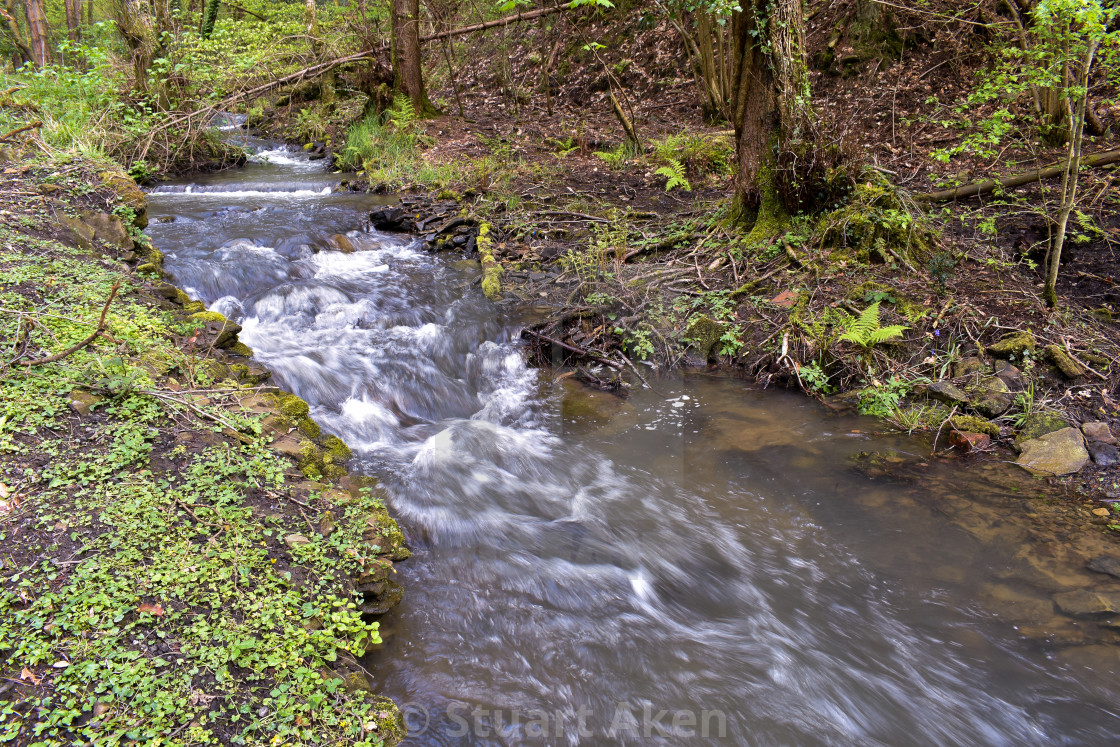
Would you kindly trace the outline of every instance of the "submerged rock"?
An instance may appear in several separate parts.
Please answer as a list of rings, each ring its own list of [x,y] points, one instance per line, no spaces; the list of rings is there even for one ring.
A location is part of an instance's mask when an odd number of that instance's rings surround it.
[[[1054,595],[1053,599],[1059,610],[1064,614],[1074,617],[1093,617],[1101,615],[1120,613],[1120,592],[1110,591],[1094,591],[1086,589],[1061,593]]]
[[[1016,463],[1036,475],[1062,475],[1074,473],[1083,468],[1089,462],[1089,454],[1085,447],[1084,441],[1080,431],[1071,427],[1067,427],[1020,443],[1022,453]]]
[[[1106,574],[1120,579],[1120,558],[1108,556],[1098,556],[1089,561],[1086,565],[1088,569],[1096,572]]]

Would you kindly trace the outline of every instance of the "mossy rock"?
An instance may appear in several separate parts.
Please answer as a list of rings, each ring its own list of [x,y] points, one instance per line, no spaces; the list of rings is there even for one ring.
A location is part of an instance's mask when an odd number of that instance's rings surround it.
[[[705,361],[712,357],[712,352],[718,345],[722,337],[727,330],[726,326],[705,315],[697,315],[692,318],[685,330],[684,337],[689,341],[699,357],[703,358]]]
[[[226,347],[227,352],[231,354],[249,358],[253,356],[253,352],[250,347],[239,341]]]
[[[189,318],[203,323],[208,326],[215,325],[216,331],[216,336],[213,343],[214,347],[222,348],[237,342],[236,336],[242,330],[240,325],[227,319],[224,315],[214,311],[203,311],[191,314]]]
[[[131,177],[122,172],[114,170],[108,170],[98,174],[103,186],[114,192],[121,203],[132,210],[134,215],[133,224],[141,230],[147,227],[148,223],[147,211],[148,203],[146,195]]]
[[[190,315],[191,315],[205,311],[205,304],[201,301],[192,301],[183,305],[183,310]]]
[[[1048,358],[1058,369],[1065,378],[1073,380],[1082,377],[1087,373],[1084,367],[1076,361],[1060,346],[1055,344],[1045,346],[1044,350]]]
[[[504,273],[502,265],[495,257],[493,251],[493,240],[489,235],[490,225],[484,222],[479,224],[479,231],[477,237],[477,248],[483,273],[481,285],[485,297],[493,301],[499,299],[501,294],[501,278]]]
[[[1017,331],[1005,335],[997,342],[986,348],[986,352],[994,357],[1004,359],[1021,359],[1026,353],[1035,351],[1037,344],[1032,334],[1027,331]]]
[[[294,394],[286,393],[282,393],[277,396],[280,413],[292,419],[299,419],[308,417],[310,410],[309,404]]]
[[[1020,448],[1022,443],[1039,438],[1045,435],[1070,427],[1069,422],[1063,417],[1053,412],[1041,412],[1028,415],[1024,421],[1014,441],[1016,448]]]
[[[822,245],[836,249],[829,256],[829,260],[835,262],[854,259],[863,264],[874,262],[889,263],[897,255],[910,262],[920,264],[931,256],[934,244],[934,230],[921,216],[911,213],[899,197],[896,189],[883,179],[874,179],[857,185],[846,204],[837,210],[823,214],[816,224],[815,234],[822,236]]]
[[[993,438],[998,438],[1000,431],[998,425],[992,422],[978,417],[967,415],[955,415],[950,421],[950,426],[954,429],[962,432],[977,433],[985,434]]]
[[[322,446],[326,456],[328,456],[336,463],[341,463],[347,461],[353,457],[353,452],[339,437],[331,435],[322,440]]]

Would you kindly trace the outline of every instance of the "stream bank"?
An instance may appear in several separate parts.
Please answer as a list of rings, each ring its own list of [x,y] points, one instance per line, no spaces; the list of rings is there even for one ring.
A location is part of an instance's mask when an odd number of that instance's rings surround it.
[[[394,563],[410,555],[377,481],[347,470],[348,448],[338,438],[323,434],[302,400],[269,383],[271,372],[252,359],[234,324],[157,277],[164,257],[139,231],[148,221],[146,196],[114,166],[71,158],[59,161],[8,151],[4,162],[0,265],[0,330],[6,352],[0,373],[0,532],[3,536],[0,644],[0,734],[17,744],[70,744],[120,739],[198,744],[262,743],[275,739],[374,745],[395,744],[403,733],[401,715],[391,700],[375,694],[360,657],[380,642],[376,616],[401,598]]]

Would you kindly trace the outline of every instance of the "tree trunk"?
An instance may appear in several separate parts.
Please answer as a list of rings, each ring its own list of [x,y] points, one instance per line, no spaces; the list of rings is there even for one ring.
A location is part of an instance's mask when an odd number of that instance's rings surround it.
[[[92,26],[94,22],[94,8],[95,0],[88,0],[87,6],[86,17],[86,26]]]
[[[0,14],[3,18],[10,38],[17,50],[19,67],[33,59],[30,43],[26,38],[17,20],[16,0],[5,0],[4,7],[0,10]]]
[[[436,110],[429,100],[424,86],[419,31],[419,0],[392,0],[391,57],[393,72],[393,90],[408,96],[417,114],[421,116],[433,114]]]
[[[753,234],[775,235],[789,215],[774,185],[774,169],[782,149],[806,133],[812,118],[804,41],[804,18],[801,0],[750,0],[732,18],[734,74],[732,110],[739,170],[736,178],[733,214],[738,220],[754,225]]]
[[[220,0],[206,0],[200,29],[200,34],[202,38],[209,38],[213,31],[219,11]]]
[[[81,13],[81,0],[65,0],[65,10],[68,32],[69,41],[75,42],[80,39]]]
[[[1056,231],[1050,250],[1046,258],[1046,277],[1043,296],[1048,306],[1053,307],[1057,305],[1056,287],[1064,242],[1070,214],[1075,206],[1085,124],[1088,97],[1087,93],[1091,70],[1097,46],[1095,39],[1089,45],[1083,61],[1080,84],[1081,96],[1075,112],[1066,97],[1066,116],[1070,124],[1068,156],[1068,167],[1063,176],[1062,195]]]
[[[33,61],[41,68],[51,63],[49,28],[48,28],[43,0],[26,0],[26,15],[28,23],[28,32],[31,52]]]

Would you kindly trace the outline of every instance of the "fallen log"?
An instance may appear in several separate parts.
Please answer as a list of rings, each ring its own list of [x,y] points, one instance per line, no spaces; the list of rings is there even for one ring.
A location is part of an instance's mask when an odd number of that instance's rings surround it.
[[[1061,176],[1069,169],[1068,162],[1063,162],[1029,172],[1000,179],[989,179],[931,193],[914,195],[915,200],[923,202],[942,202],[989,193],[999,187],[1007,189]],[[1081,165],[1091,167],[1097,167],[1120,162],[1120,149],[1093,154],[1082,158]]]

